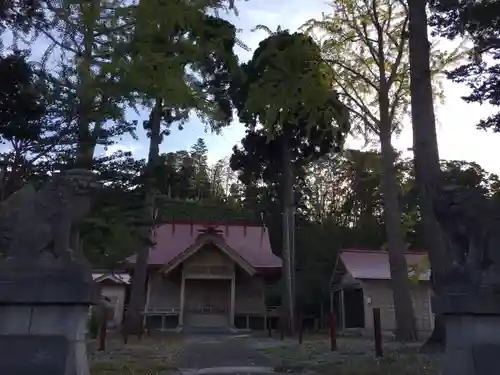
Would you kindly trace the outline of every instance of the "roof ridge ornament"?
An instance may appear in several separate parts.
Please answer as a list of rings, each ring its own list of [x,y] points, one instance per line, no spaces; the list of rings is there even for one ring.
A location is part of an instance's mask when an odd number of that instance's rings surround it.
[[[200,235],[205,234],[212,234],[221,236],[223,232],[223,230],[217,228],[217,226],[209,225],[207,225],[202,228],[198,229],[198,231]]]

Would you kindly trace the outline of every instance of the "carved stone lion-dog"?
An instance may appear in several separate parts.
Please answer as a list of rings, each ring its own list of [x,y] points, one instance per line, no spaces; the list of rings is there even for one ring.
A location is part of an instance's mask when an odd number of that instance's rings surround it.
[[[69,170],[53,176],[42,188],[37,191],[29,184],[3,202],[0,223],[0,230],[2,234],[2,246],[6,251],[7,259],[11,258],[23,262],[32,262],[38,260],[43,253],[50,253],[57,259],[67,262],[74,260],[75,255],[70,246],[71,228],[83,219],[90,210],[92,192],[99,187],[92,172],[84,170]]]

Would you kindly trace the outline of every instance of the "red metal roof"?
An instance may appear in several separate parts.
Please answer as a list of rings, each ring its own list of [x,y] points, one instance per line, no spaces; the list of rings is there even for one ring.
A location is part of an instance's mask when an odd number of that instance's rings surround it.
[[[167,222],[156,229],[154,235],[155,246],[150,249],[149,262],[150,265],[166,265],[193,244],[200,233],[204,228],[210,227],[214,227],[222,233],[220,233],[227,245],[235,251],[255,268],[278,268],[282,266],[282,260],[272,253],[268,232],[267,228],[258,223],[244,222],[231,222],[197,221],[186,221],[175,220]],[[126,259],[133,263],[135,260],[135,255]]]
[[[340,258],[347,270],[355,279],[362,280],[372,279],[385,280],[389,280],[390,278],[389,255],[387,251],[381,250],[366,250],[346,249],[341,252]],[[405,255],[408,265],[413,264],[423,264],[427,255],[425,253],[407,252]],[[420,280],[429,280],[430,272],[427,272],[420,275]]]

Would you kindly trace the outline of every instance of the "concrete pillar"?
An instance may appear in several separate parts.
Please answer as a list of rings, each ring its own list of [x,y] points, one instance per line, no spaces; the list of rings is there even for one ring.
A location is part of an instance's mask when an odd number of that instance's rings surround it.
[[[178,323],[181,327],[183,326],[184,322],[183,323],[184,318],[184,314],[185,296],[185,276],[183,270],[182,272],[181,282],[180,295],[180,307]]]
[[[342,288],[340,291],[340,305],[341,323],[341,327],[342,331],[345,331],[346,328],[345,323],[345,308],[344,295],[344,291]]]
[[[233,273],[233,275],[231,279],[231,286],[230,305],[230,321],[229,323],[231,327],[234,327],[235,307],[235,291],[236,287],[235,280],[235,273]]]
[[[143,320],[143,325],[146,326],[147,320],[147,315],[149,308],[150,301],[151,285],[151,276],[153,275],[148,275],[147,282],[147,287],[146,300],[145,304],[143,317],[144,321]]]

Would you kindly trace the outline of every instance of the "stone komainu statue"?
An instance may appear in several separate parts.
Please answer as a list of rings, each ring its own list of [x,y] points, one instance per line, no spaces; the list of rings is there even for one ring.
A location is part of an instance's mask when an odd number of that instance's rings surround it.
[[[70,247],[71,228],[83,219],[89,211],[92,193],[99,186],[96,182],[94,174],[85,170],[69,170],[53,176],[40,190],[36,191],[31,185],[27,185],[3,202],[0,214],[0,230],[2,234],[1,243],[7,259],[23,262],[35,262],[43,253],[50,253],[57,259],[67,262],[74,259],[74,254]]]
[[[500,290],[500,207],[476,189],[458,186],[448,186],[443,189],[434,205],[435,215],[448,241],[447,245],[448,258],[450,262],[449,283],[459,283],[466,284],[470,287],[491,287]]]

